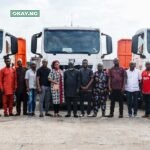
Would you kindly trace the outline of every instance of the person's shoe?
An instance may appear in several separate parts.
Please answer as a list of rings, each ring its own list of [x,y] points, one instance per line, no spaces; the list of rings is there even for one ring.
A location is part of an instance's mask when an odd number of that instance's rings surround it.
[[[55,112],[53,116],[56,117],[57,117],[57,114]]]
[[[129,118],[133,117],[132,116],[132,114],[129,114]]]
[[[141,117],[143,118],[149,118],[149,115],[145,115],[143,116]]]
[[[94,116],[90,113],[91,114],[87,114],[87,117],[91,117]]]
[[[78,115],[76,114],[75,113],[74,118],[78,118]]]
[[[20,114],[18,113],[16,113],[15,116],[20,116]]]
[[[114,116],[115,115],[111,114],[105,117],[111,118],[114,117]]]
[[[63,116],[57,113],[54,113],[54,117],[61,117]]]
[[[8,114],[4,114],[4,117],[9,117],[9,115]]]
[[[134,114],[134,117],[137,117],[137,114]]]
[[[35,113],[31,113],[31,116],[35,116]]]
[[[39,117],[44,117],[44,115],[42,114],[40,114]]]
[[[105,111],[102,112],[102,117],[105,117]]]
[[[32,116],[32,113],[28,113],[28,116]]]
[[[12,113],[10,114],[8,115],[10,116],[14,116],[14,114]]]
[[[62,117],[62,114],[61,116],[58,112],[57,117]]]
[[[28,115],[28,113],[23,113],[23,115]]]
[[[91,116],[93,117],[97,117],[97,114],[95,113]]]
[[[48,113],[45,113],[45,116],[53,117],[53,115]]]
[[[72,115],[69,114],[65,115],[65,117],[72,117],[70,116]]]
[[[123,118],[123,115],[119,115],[119,118]]]
[[[80,114],[79,117],[84,117],[84,114]]]

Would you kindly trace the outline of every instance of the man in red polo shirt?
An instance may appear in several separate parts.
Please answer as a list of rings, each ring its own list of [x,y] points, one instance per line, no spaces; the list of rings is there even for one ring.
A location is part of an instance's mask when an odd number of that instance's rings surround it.
[[[142,73],[142,87],[143,99],[145,103],[145,115],[141,117],[148,118],[150,118],[150,62],[146,62],[145,67],[146,65],[146,71],[145,69]]]

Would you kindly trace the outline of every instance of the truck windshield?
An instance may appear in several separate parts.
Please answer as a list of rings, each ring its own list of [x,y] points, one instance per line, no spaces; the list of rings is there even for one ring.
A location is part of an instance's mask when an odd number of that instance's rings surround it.
[[[78,54],[82,53],[85,54],[95,54],[99,53],[100,49],[100,34],[98,30],[50,30],[46,29],[44,32],[44,51],[47,53],[51,53],[55,54],[59,53]]]
[[[0,31],[0,54],[2,52],[3,44],[3,33],[4,32]]]
[[[147,48],[149,54],[150,52],[150,30],[148,30],[147,33]]]

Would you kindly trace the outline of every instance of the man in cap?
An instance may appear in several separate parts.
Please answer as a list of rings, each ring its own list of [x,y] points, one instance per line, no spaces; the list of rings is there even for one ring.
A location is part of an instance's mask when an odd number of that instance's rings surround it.
[[[16,96],[16,112],[17,110],[16,116],[19,116],[21,113],[21,101],[23,101],[23,115],[27,115],[27,98],[26,87],[25,78],[25,74],[27,70],[27,68],[23,67],[22,64],[22,59],[18,59],[17,61],[17,65],[18,67],[16,69],[16,79],[17,83]]]
[[[53,116],[47,112],[49,112],[50,100],[50,92],[51,94],[50,88],[50,84],[48,80],[48,76],[51,70],[49,70],[51,69],[47,67],[48,63],[49,62],[45,59],[42,60],[42,65],[37,71],[36,79],[37,81],[37,87],[38,91],[40,94],[40,98],[39,107],[40,113],[39,117],[43,117],[43,106],[45,106],[45,116]]]

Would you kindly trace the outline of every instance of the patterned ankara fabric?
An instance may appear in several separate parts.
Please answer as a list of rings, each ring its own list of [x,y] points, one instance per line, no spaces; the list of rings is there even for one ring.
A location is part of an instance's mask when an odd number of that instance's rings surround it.
[[[91,97],[93,97],[94,113],[97,113],[99,108],[100,106],[103,112],[104,110],[105,112],[106,106],[106,102],[108,94],[108,76],[105,71],[99,72],[97,70],[94,74],[94,81],[92,94],[93,96]]]
[[[49,79],[54,80],[54,81],[59,83],[59,90],[54,90],[53,86],[55,85],[53,83],[51,83],[51,90],[52,96],[53,104],[60,104],[64,102],[64,83],[63,72],[61,70],[57,70],[53,69],[52,72],[51,71],[48,77]]]

